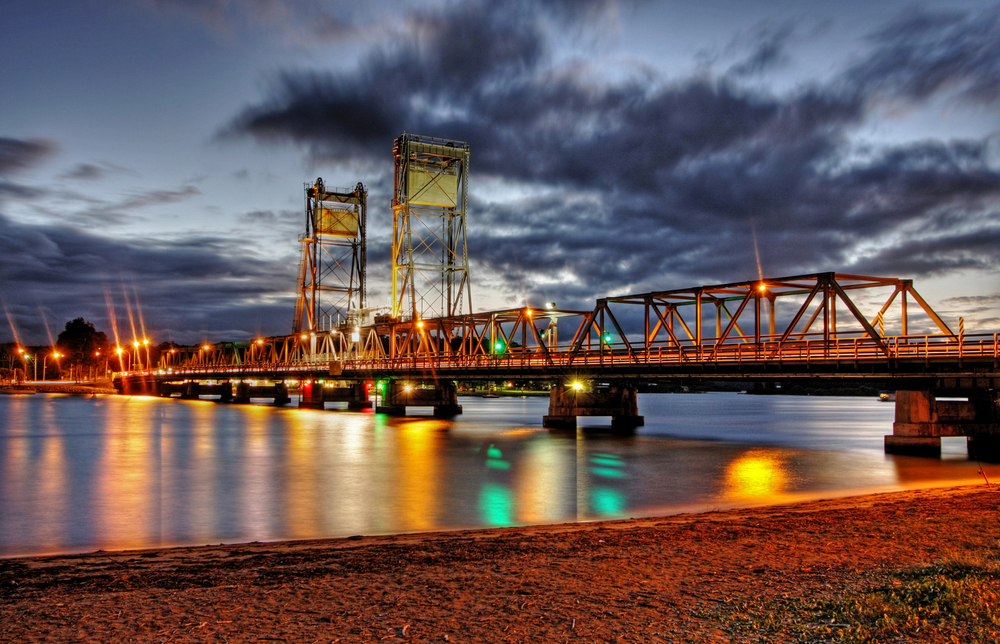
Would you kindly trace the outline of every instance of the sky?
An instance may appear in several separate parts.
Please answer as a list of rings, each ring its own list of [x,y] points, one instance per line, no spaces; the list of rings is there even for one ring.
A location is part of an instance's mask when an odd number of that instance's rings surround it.
[[[388,305],[391,243],[392,142],[403,132],[460,140],[470,144],[468,234],[473,307],[484,311],[555,301],[561,308],[591,309],[599,297],[825,271],[913,279],[917,289],[945,318],[965,317],[967,331],[996,331],[1000,318],[1000,3],[982,1],[656,0],[341,1],[337,0],[7,0],[0,35],[0,294],[9,324],[0,326],[0,340],[46,345],[71,318],[83,317],[111,335],[112,319],[126,337],[129,309],[154,342],[198,343],[291,333],[304,210],[303,185],[322,176],[327,186],[368,187],[368,302],[375,307]]]

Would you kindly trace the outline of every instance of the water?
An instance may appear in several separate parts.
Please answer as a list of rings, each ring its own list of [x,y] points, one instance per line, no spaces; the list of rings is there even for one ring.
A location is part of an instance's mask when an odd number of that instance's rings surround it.
[[[643,516],[957,482],[982,482],[976,463],[967,460],[963,439],[946,439],[942,460],[883,455],[882,436],[890,432],[894,406],[871,399],[700,394],[641,395],[638,403],[647,423],[634,438],[600,435],[610,418],[579,419],[591,431],[570,435],[551,434],[540,427],[548,399],[460,399],[466,413],[452,421],[421,417],[391,418],[382,415],[134,397],[0,396],[0,556],[194,544],[225,543],[563,522]]]

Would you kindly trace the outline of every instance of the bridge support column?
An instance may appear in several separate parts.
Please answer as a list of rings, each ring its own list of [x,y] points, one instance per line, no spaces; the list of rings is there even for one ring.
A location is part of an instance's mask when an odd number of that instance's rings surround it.
[[[291,399],[288,393],[288,386],[283,382],[274,383],[274,406],[282,406],[290,403]]]
[[[392,415],[405,415],[407,406],[432,407],[434,416],[441,418],[452,417],[462,413],[462,406],[457,404],[457,386],[452,382],[438,382],[434,388],[415,387],[399,381],[391,381],[386,391],[383,403],[376,408],[376,412]]]
[[[299,387],[299,401],[298,406],[301,408],[324,409],[324,385],[311,379],[301,380]]]
[[[440,383],[437,389],[439,396],[440,404],[433,406],[433,416],[439,418],[450,418],[462,414],[462,406],[458,404],[457,397],[457,385],[453,382],[447,382],[445,383]]]
[[[608,389],[585,393],[564,385],[554,385],[550,392],[550,401],[549,414],[543,417],[543,427],[555,430],[575,430],[577,416],[612,416],[611,428],[614,432],[625,434],[634,433],[636,428],[644,425],[644,418],[638,414],[637,399],[637,390],[634,386],[616,385]]]
[[[989,462],[1000,462],[1000,400],[995,390],[948,391],[949,395],[958,397],[967,396],[969,401],[939,401],[930,391],[897,391],[893,434],[885,436],[885,453],[924,456],[941,456],[941,436],[966,436],[970,457]]]
[[[251,389],[250,384],[245,382],[239,381],[241,382],[236,383],[235,394],[231,401],[235,404],[249,404],[251,396],[250,397]]]
[[[219,383],[219,396],[220,394],[219,403],[231,403],[233,399],[233,390],[231,382],[226,381]]]
[[[200,395],[200,383],[196,381],[190,381],[184,384],[184,389],[181,395],[181,399],[199,399]]]
[[[348,411],[361,411],[366,409],[370,409],[374,406],[368,398],[368,390],[365,382],[359,382],[351,384],[351,397],[348,401]]]

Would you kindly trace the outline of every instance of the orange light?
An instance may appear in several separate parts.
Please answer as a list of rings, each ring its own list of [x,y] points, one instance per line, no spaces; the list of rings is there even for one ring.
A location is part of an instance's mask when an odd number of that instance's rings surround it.
[[[760,284],[758,288],[761,292],[763,292],[767,290],[767,286],[764,284]]]
[[[306,340],[308,336],[306,334],[302,334],[299,339]]]
[[[116,350],[119,355],[123,353],[123,350],[120,346],[116,348]]]
[[[261,339],[259,339],[255,342],[259,345],[261,345],[265,342]]]
[[[148,345],[149,343],[150,342],[146,339],[144,339],[143,342],[144,345]]]
[[[210,350],[210,345],[207,345],[207,344],[202,347],[204,351],[205,350]]]
[[[532,310],[531,309],[527,309],[526,311],[526,315],[528,316],[532,316],[533,314]]]
[[[421,320],[417,322],[417,326],[418,328],[422,328],[424,325],[423,321]]]

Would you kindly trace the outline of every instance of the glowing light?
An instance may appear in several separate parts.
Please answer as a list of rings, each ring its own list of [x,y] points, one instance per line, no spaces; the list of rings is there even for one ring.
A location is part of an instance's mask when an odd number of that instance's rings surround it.
[[[504,344],[503,343],[499,341],[495,343],[495,351],[498,353],[502,352],[504,348]]]
[[[776,451],[752,450],[745,453],[733,461],[726,467],[725,478],[725,494],[730,499],[766,499],[782,493],[786,490],[790,482],[790,474],[788,470],[788,452]]]
[[[116,352],[120,355],[123,353],[123,349],[119,346],[116,348]]]
[[[573,382],[571,385],[573,389],[577,391],[581,391],[583,388],[583,384],[579,382]]]
[[[207,344],[202,347],[204,351],[205,350],[210,350],[210,345],[207,345]]]
[[[148,345],[149,343],[150,342],[146,339],[144,339],[142,343],[145,345]]]
[[[530,309],[526,309],[526,315],[528,316],[532,316],[533,314],[532,310]]]
[[[767,288],[766,284],[763,284],[763,283],[759,285],[758,290],[762,292],[766,291],[768,289]]]
[[[302,334],[300,337],[301,340],[306,340],[308,336],[306,334]]]
[[[421,320],[417,322],[417,327],[419,328],[423,328],[424,324],[422,320]]]
[[[610,343],[612,339],[612,335],[609,333],[604,333],[603,338],[604,342],[610,344]]]
[[[545,305],[546,310],[553,310],[556,308],[556,304],[553,302],[546,302]]]
[[[264,341],[262,339],[258,339],[257,341],[256,339],[256,344],[260,345],[264,344]]]
[[[407,392],[411,392],[413,389],[414,388],[410,385],[405,385],[404,387],[404,391]]]

